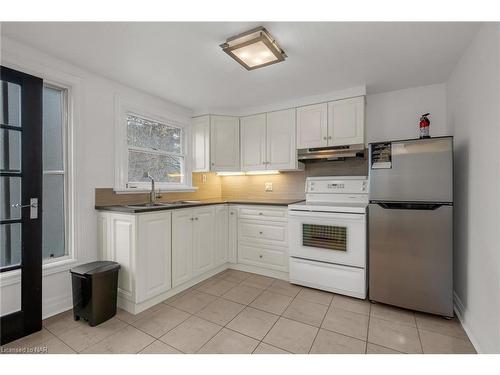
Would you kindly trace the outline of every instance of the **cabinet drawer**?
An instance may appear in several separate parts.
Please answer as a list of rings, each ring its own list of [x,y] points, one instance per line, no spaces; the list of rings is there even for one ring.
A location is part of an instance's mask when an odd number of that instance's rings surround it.
[[[266,243],[277,246],[288,246],[288,230],[287,223],[279,222],[266,221],[244,220],[245,219],[239,221],[239,228],[238,232],[240,241],[253,242]]]
[[[288,256],[286,249],[282,249],[269,247],[256,246],[244,243],[239,243],[238,248],[238,263],[253,265],[282,271],[288,271]]]
[[[287,209],[282,209],[262,207],[253,207],[249,208],[245,207],[241,207],[239,213],[239,218],[248,219],[262,219],[276,221],[287,221]]]

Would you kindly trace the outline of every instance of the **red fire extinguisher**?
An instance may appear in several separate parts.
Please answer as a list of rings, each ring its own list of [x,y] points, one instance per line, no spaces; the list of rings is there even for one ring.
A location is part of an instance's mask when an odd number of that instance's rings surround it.
[[[420,126],[420,137],[421,139],[426,138],[430,138],[429,129],[430,125],[430,121],[427,116],[429,116],[430,113],[426,113],[421,116],[419,124]]]

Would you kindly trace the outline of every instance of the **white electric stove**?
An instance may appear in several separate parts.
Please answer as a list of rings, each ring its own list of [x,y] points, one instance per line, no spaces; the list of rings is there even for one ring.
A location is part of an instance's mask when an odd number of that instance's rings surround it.
[[[290,245],[289,262],[289,274],[290,282],[297,284],[365,299],[367,287],[366,267],[367,263],[367,231],[368,179],[363,176],[338,176],[334,177],[309,177],[306,181],[306,201],[288,206],[289,222],[289,241]]]

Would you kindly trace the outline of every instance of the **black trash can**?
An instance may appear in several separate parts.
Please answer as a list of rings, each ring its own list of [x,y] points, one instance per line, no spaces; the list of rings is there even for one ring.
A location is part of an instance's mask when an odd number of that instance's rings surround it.
[[[116,314],[117,294],[119,264],[111,261],[97,261],[81,265],[70,270],[72,277],[73,305],[74,320],[78,320],[82,319],[87,320],[90,326],[95,326],[111,318]]]

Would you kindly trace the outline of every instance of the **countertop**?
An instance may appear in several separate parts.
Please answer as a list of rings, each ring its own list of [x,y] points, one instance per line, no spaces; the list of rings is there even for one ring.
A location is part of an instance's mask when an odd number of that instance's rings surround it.
[[[128,205],[95,206],[95,209],[101,211],[110,211],[126,213],[136,213],[153,212],[167,210],[187,208],[210,205],[225,204],[256,205],[263,205],[286,206],[303,201],[303,199],[225,199],[210,199],[210,200],[188,201],[189,203],[181,203],[187,201],[181,201],[173,202],[167,206],[143,207],[133,207]],[[160,202],[163,203],[169,203],[171,202]]]

